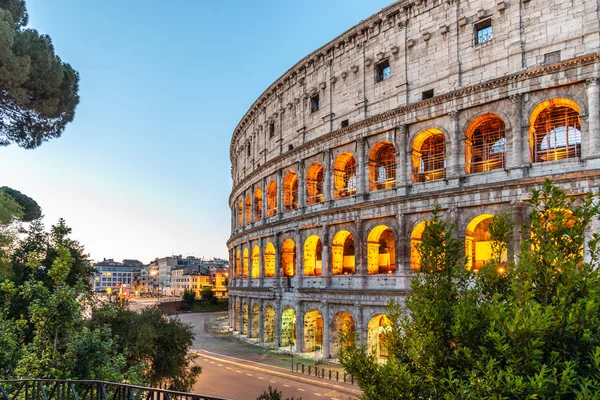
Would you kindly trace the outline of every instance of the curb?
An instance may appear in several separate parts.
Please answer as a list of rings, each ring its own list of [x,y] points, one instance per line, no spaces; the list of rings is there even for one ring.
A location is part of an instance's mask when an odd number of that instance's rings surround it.
[[[362,391],[317,380],[309,379],[303,377],[277,371],[271,369],[269,365],[259,363],[219,354],[210,352],[203,350],[200,351],[196,350],[191,350],[192,353],[212,360],[230,364],[240,367],[262,372],[281,377],[306,383],[313,384],[327,388],[341,391],[358,396],[362,395]],[[250,365],[216,357],[214,356],[218,356],[232,358],[249,364],[249,362],[263,366],[263,368]]]

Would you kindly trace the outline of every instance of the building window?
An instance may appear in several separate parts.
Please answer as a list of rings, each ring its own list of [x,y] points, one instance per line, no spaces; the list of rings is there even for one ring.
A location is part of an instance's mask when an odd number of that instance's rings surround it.
[[[432,89],[422,92],[422,100],[426,100],[434,97],[434,89]]]
[[[347,119],[343,120],[341,122],[341,128],[344,128],[348,126],[349,124],[349,120]]]
[[[320,108],[320,101],[319,94],[317,94],[311,97],[310,106],[311,113],[318,111]]]
[[[376,83],[386,80],[390,77],[391,71],[388,59],[376,65],[375,72],[376,70],[376,75],[375,77]]]
[[[475,44],[482,44],[488,42],[492,40],[492,30],[491,19],[486,20],[475,24]]]
[[[250,157],[251,155],[251,147],[248,143],[247,148],[247,156]]]
[[[270,122],[269,127],[269,138],[273,138],[275,135],[275,124],[274,122]]]

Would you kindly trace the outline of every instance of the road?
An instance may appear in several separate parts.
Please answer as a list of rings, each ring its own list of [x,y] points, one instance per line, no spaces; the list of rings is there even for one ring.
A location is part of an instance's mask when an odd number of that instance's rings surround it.
[[[284,398],[293,396],[305,400],[341,399],[356,398],[357,390],[355,386],[340,384],[291,372],[291,363],[287,361],[285,356],[268,355],[261,349],[256,346],[216,338],[204,330],[204,325],[207,318],[215,318],[214,314],[189,313],[179,315],[181,321],[192,324],[195,337],[193,346],[199,355],[198,363],[202,368],[202,373],[193,388],[193,392],[227,398],[235,400],[254,400],[270,385],[282,391]]]

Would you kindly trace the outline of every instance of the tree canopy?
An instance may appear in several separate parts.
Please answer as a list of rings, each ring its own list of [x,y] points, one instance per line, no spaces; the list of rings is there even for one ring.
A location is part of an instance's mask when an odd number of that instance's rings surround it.
[[[21,221],[26,222],[30,222],[41,217],[42,213],[41,209],[37,202],[33,199],[17,190],[4,186],[0,187],[0,191],[9,196],[21,206],[22,210],[22,215],[20,218]]]
[[[586,242],[591,262],[584,262],[583,253],[588,225],[600,215],[596,196],[570,197],[547,180],[541,190],[534,190],[529,204],[531,211],[528,224],[522,227],[522,246],[514,261],[505,263],[501,255],[507,248],[512,228],[509,215],[494,216],[488,230],[493,244],[493,258],[476,273],[466,270],[461,254],[463,243],[453,235],[453,226],[444,223],[437,211],[426,227],[418,251],[421,256],[421,271],[411,277],[411,291],[403,304],[391,303],[387,313],[392,325],[383,338],[390,354],[385,364],[380,364],[366,345],[357,345],[356,334],[346,333],[340,359],[343,366],[357,378],[366,399],[513,399],[517,398],[596,399],[600,390],[600,276],[598,261],[598,234],[592,233]]]
[[[27,27],[28,16],[24,0],[0,0],[0,146],[6,146],[13,143],[28,149],[36,148],[48,139],[60,137],[67,124],[73,120],[79,100],[79,74],[68,64],[63,62],[55,53],[51,38]]]

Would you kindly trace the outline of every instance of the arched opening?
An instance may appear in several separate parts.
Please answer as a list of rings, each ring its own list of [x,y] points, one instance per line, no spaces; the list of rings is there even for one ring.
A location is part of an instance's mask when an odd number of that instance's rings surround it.
[[[466,134],[466,156],[465,165],[466,173],[475,173],[488,171],[505,167],[506,144],[505,123],[498,115],[489,113],[477,117],[468,126]]]
[[[243,225],[243,201],[241,200],[239,201],[238,212],[238,227],[242,227]]]
[[[536,107],[533,111],[530,117],[530,144],[532,152],[532,162],[542,162],[559,160],[567,158],[577,158],[581,156],[581,148],[582,138],[580,116],[580,108],[574,101],[563,98],[558,98],[545,101]]]
[[[242,329],[240,330],[240,334],[245,335],[247,335],[248,331],[248,316],[249,312],[248,305],[249,304],[245,303],[243,305],[243,318]]]
[[[262,212],[263,204],[262,197],[263,193],[261,188],[256,188],[254,197],[255,197],[254,203],[255,205],[255,220],[257,221],[261,219],[262,219]]]
[[[258,338],[259,328],[260,308],[258,304],[254,304],[252,308],[252,328],[250,338]]]
[[[345,312],[339,312],[333,317],[332,330],[332,343],[331,358],[338,358],[340,353],[341,345],[341,333],[349,331],[354,333],[355,329],[355,323],[352,317],[349,313]]]
[[[367,248],[368,270],[368,274],[389,274],[394,273],[396,269],[395,248],[395,244],[394,235],[390,228],[384,225],[379,225],[372,229],[368,236]]]
[[[243,253],[243,277],[245,278],[249,276],[249,253],[248,248],[244,248]]]
[[[237,250],[236,255],[236,263],[235,267],[236,269],[235,273],[236,277],[242,277],[242,268],[241,255],[241,251],[239,250]]]
[[[436,180],[445,178],[446,166],[446,159],[445,138],[442,132],[437,129],[432,128],[419,133],[414,140],[412,150],[412,168],[413,172],[412,177],[412,182],[423,182]]]
[[[478,272],[483,265],[492,259],[493,254],[491,241],[488,226],[494,216],[491,214],[483,214],[474,218],[466,227],[465,246],[465,253],[467,257],[466,262],[466,268],[474,272]],[[507,256],[506,251],[502,255],[502,261],[507,262]]]
[[[318,163],[313,163],[307,171],[306,178],[307,204],[314,204],[319,203],[324,201],[323,183],[324,181],[324,169],[322,165]]]
[[[274,277],[275,273],[275,248],[272,242],[268,242],[265,247],[264,254],[264,277]]]
[[[298,181],[297,174],[291,170],[285,177],[283,185],[284,209],[287,211],[299,208],[298,207]]]
[[[357,187],[356,164],[354,156],[350,153],[342,153],[336,158],[334,165],[334,198],[341,198],[355,195]]]
[[[376,144],[371,151],[369,159],[369,172],[370,190],[374,191],[393,188],[396,182],[396,167],[395,148],[390,142],[381,142]]]
[[[304,247],[304,276],[322,276],[322,244],[320,238],[316,235],[312,235],[306,239]]]
[[[420,271],[421,267],[421,258],[418,249],[418,247],[422,241],[422,236],[425,228],[428,221],[421,221],[414,227],[412,232],[410,240],[410,260],[411,270],[416,271]]]
[[[246,199],[245,207],[246,213],[246,224],[250,224],[252,222],[251,213],[252,209],[251,208],[251,198],[250,194],[247,194]]]
[[[267,191],[267,216],[272,216],[276,214],[277,210],[277,183],[273,181],[271,181],[268,186]]]
[[[323,348],[323,319],[321,313],[316,310],[309,310],[304,317],[304,343],[303,352],[314,352]]]
[[[260,250],[259,246],[254,246],[252,250],[252,258],[251,277],[254,278],[259,278],[260,274]]]
[[[336,233],[333,240],[332,251],[332,275],[343,275],[354,274],[356,271],[354,236],[347,230],[343,230]]]
[[[283,243],[281,253],[281,260],[282,276],[287,277],[292,277],[295,275],[296,265],[296,253],[295,244],[293,240],[288,238]]]
[[[368,324],[368,348],[369,354],[374,354],[379,360],[386,359],[389,355],[389,351],[385,339],[385,335],[391,331],[391,322],[383,313],[372,317]]]
[[[275,312],[274,307],[269,305],[265,308],[264,313],[264,322],[263,341],[266,343],[270,343],[274,342],[275,322]]]
[[[286,307],[282,313],[281,345],[283,347],[288,346],[291,344],[295,344],[296,340],[296,315],[294,310],[290,307]]]

